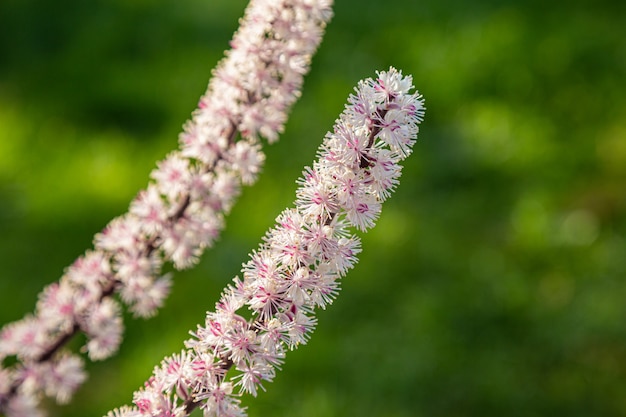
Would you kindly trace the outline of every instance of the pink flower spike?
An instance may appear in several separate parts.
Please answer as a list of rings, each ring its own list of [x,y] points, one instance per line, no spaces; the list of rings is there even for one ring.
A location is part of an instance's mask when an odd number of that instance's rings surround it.
[[[317,323],[315,312],[317,307],[324,308],[333,302],[340,288],[340,280],[355,264],[361,251],[360,240],[353,230],[365,231],[373,227],[381,212],[382,204],[397,184],[402,160],[409,155],[410,148],[402,150],[400,145],[381,137],[382,126],[369,121],[380,121],[393,109],[412,109],[394,117],[397,128],[412,132],[402,140],[403,146],[412,147],[423,110],[421,95],[409,92],[412,86],[409,78],[392,68],[387,72],[381,72],[377,82],[370,79],[360,82],[357,91],[335,125],[334,134],[327,134],[318,152],[318,159],[311,168],[305,168],[296,193],[295,207],[287,209],[276,218],[276,225],[268,231],[242,268],[243,279],[235,278],[233,284],[226,288],[213,312],[208,312],[205,321],[185,344],[191,367],[183,388],[174,389],[171,374],[180,379],[182,367],[172,359],[167,359],[148,382],[145,389],[135,393],[135,402],[140,409],[154,414],[154,398],[185,398],[182,415],[187,415],[199,405],[207,416],[244,415],[238,396],[245,394],[257,395],[264,388],[263,381],[272,381],[283,362],[286,351],[307,343]],[[163,415],[170,415],[174,408],[158,411]],[[248,308],[247,313],[237,313],[240,308]],[[209,358],[209,364],[197,358]]]
[[[128,212],[112,220],[94,239],[94,249],[78,259],[66,272],[57,286],[51,286],[41,295],[35,316],[6,326],[0,332],[0,358],[17,357],[16,369],[25,361],[40,361],[45,365],[64,349],[68,341],[81,330],[89,338],[85,350],[93,361],[113,355],[121,342],[123,326],[118,306],[110,297],[117,293],[136,316],[149,317],[162,305],[170,287],[170,276],[161,278],[164,262],[171,262],[177,270],[196,265],[204,250],[215,242],[224,226],[224,217],[232,207],[243,185],[250,185],[257,179],[265,159],[261,149],[261,138],[272,144],[284,129],[289,110],[299,96],[303,81],[332,12],[330,0],[251,0],[232,42],[233,48],[218,65],[208,86],[190,120],[186,122],[179,138],[179,149],[171,152],[151,173],[151,182],[131,203]],[[34,392],[30,398],[19,396],[21,380],[13,379],[8,397],[0,397],[0,413],[8,412],[10,417],[14,417],[26,410],[32,416],[42,392]],[[156,410],[172,409],[160,415],[179,414],[174,396],[157,396]],[[237,401],[221,401],[216,409],[223,415],[239,415]],[[136,409],[120,409],[113,414],[135,415]],[[227,319],[220,317],[226,327],[231,324],[232,316]],[[294,263],[302,258],[294,251]],[[66,400],[65,391],[56,398]]]

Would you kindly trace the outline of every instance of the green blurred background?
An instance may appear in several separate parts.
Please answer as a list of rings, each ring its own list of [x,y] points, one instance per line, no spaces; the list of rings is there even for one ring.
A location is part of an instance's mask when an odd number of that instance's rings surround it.
[[[140,386],[163,356],[179,350],[190,329],[200,322],[279,212],[294,200],[295,181],[337,116],[356,82],[392,65],[411,75],[426,99],[427,113],[414,154],[407,162],[399,189],[384,209],[378,226],[364,237],[361,262],[347,277],[337,302],[319,315],[319,326],[308,345],[288,354],[284,368],[257,398],[243,398],[251,416],[377,416],[626,416],[626,121],[626,3],[622,1],[580,1],[336,0],[335,14],[280,143],[267,147],[267,163],[260,181],[242,195],[217,246],[205,254],[199,267],[176,275],[173,292],[158,316],[148,321],[126,320],[125,340],[117,357],[89,366],[90,377],[69,406],[50,408],[52,416],[101,416],[114,406],[130,403],[132,391]],[[210,72],[224,52],[246,4],[245,0],[1,0],[0,17],[0,325],[32,312],[38,292],[89,246],[94,235],[144,187],[155,162],[177,146],[177,134],[204,91]]]

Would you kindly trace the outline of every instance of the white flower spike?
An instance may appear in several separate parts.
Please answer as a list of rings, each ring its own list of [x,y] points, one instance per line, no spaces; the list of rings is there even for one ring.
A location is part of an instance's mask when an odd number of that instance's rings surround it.
[[[413,88],[411,78],[392,68],[377,74],[379,78],[361,81],[331,133],[327,134],[312,168],[304,168],[294,208],[283,211],[277,218],[275,227],[269,230],[260,246],[243,266],[241,280],[238,276],[225,290],[214,311],[207,313],[205,324],[192,333],[193,338],[185,342],[187,350],[164,359],[145,386],[134,394],[135,407],[123,407],[107,414],[115,417],[146,416],[188,416],[195,408],[202,407],[205,417],[244,416],[246,411],[240,406],[240,396],[246,393],[256,396],[264,387],[263,382],[271,382],[283,362],[287,351],[307,342],[316,324],[315,309],[331,304],[339,289],[339,281],[354,265],[361,250],[359,238],[352,233],[353,229],[364,231],[374,226],[382,205],[396,186],[401,172],[400,162],[411,152],[424,113],[423,100],[419,94],[409,92]],[[250,320],[237,312],[243,307],[249,310]],[[393,140],[389,139],[389,126],[395,126]]]
[[[264,162],[259,137],[273,143],[282,132],[289,110],[298,97],[313,54],[321,41],[324,29],[332,14],[330,0],[251,0],[228,52],[216,69],[207,90],[179,138],[180,148],[159,163],[151,175],[153,182],[131,202],[129,212],[113,220],[94,239],[95,249],[84,254],[69,268],[59,282],[52,284],[41,293],[35,314],[0,329],[0,412],[10,417],[37,415],[37,405],[44,394],[65,403],[85,377],[81,360],[62,351],[66,343],[77,333],[82,332],[89,338],[84,348],[91,360],[105,359],[116,352],[122,340],[123,325],[120,304],[109,297],[116,292],[136,316],[151,317],[163,303],[171,285],[170,275],[162,276],[162,263],[171,262],[178,270],[195,265],[204,249],[212,245],[224,226],[224,217],[233,205],[242,185],[251,185],[256,179]],[[3,370],[4,358],[17,357],[17,365]],[[49,380],[51,370],[55,372],[56,388]]]

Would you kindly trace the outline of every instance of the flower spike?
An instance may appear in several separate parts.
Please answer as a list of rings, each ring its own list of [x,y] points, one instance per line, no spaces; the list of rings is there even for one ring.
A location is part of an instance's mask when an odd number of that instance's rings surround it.
[[[120,303],[110,296],[117,293],[135,316],[151,317],[164,302],[171,286],[171,275],[162,273],[163,264],[170,261],[177,270],[195,265],[203,251],[214,243],[224,226],[224,219],[240,192],[241,185],[250,185],[256,180],[264,161],[260,138],[274,143],[283,130],[289,110],[300,95],[304,75],[309,71],[311,58],[321,41],[326,24],[332,15],[332,0],[251,0],[226,56],[215,69],[207,90],[179,138],[180,148],[158,163],[151,175],[152,182],[131,203],[128,213],[112,220],[94,239],[94,250],[88,251],[71,265],[59,281],[48,286],[40,295],[35,314],[4,326],[0,331],[0,412],[12,417],[38,414],[37,405],[44,394],[64,403],[86,377],[81,358],[62,351],[65,345],[76,333],[83,332],[89,340],[83,349],[91,360],[105,359],[117,351],[123,335]],[[4,358],[15,357],[18,365],[4,369]],[[49,376],[51,371],[55,375],[53,384]]]
[[[123,407],[110,412],[108,416],[124,417],[147,416],[187,416],[196,408],[202,408],[205,416],[244,416],[245,412],[240,403],[240,395],[247,394],[256,395],[265,388],[263,383],[272,381],[284,360],[287,352],[308,341],[317,323],[314,310],[332,303],[338,292],[341,278],[354,266],[361,251],[360,238],[353,233],[354,229],[365,231],[374,226],[384,202],[395,188],[401,173],[401,163],[411,152],[424,112],[423,101],[419,93],[411,93],[412,79],[394,68],[377,73],[378,78],[361,81],[331,133],[326,135],[313,167],[304,169],[294,208],[284,210],[277,218],[275,226],[267,232],[260,246],[243,265],[242,278],[236,277],[223,293],[215,308],[185,343],[186,350],[163,360],[145,386],[134,394],[134,407]],[[248,309],[247,320],[239,310]]]

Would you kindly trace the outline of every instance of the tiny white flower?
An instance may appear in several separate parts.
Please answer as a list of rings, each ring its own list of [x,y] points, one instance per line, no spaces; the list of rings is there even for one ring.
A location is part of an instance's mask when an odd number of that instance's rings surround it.
[[[107,358],[116,351],[122,339],[123,325],[120,306],[115,300],[108,298],[104,298],[100,304],[94,304],[87,314],[85,318],[81,319],[80,325],[88,336],[88,341],[84,348],[88,353],[90,360],[101,360]]]
[[[51,362],[51,367],[45,375],[45,392],[47,396],[55,398],[58,403],[63,404],[67,403],[75,391],[86,379],[83,360],[78,356],[66,353]]]
[[[158,167],[152,171],[151,176],[155,180],[160,193],[168,197],[169,201],[176,201],[178,197],[186,191],[191,177],[188,159],[183,157],[177,152],[173,152],[162,161],[158,163]]]

